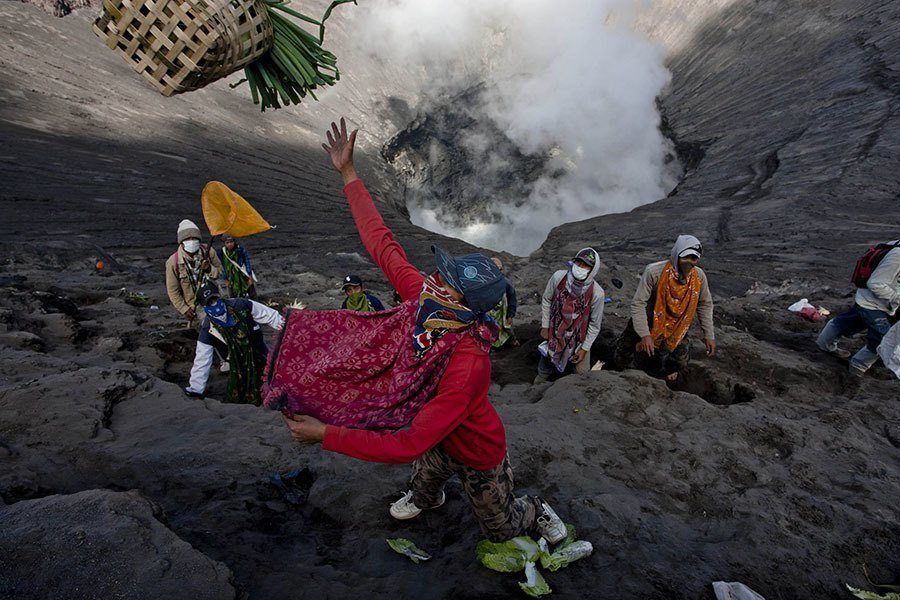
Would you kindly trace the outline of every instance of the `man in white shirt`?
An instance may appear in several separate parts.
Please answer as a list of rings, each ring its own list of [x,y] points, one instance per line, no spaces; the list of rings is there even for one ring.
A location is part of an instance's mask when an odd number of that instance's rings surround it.
[[[863,285],[857,289],[854,306],[849,310],[831,319],[819,335],[817,345],[821,349],[841,357],[850,357],[848,352],[837,347],[837,338],[855,335],[863,331],[867,331],[867,343],[850,360],[849,371],[855,375],[862,376],[878,359],[877,349],[885,335],[890,329],[900,306],[900,239],[886,243],[889,248]]]
[[[201,287],[197,294],[198,302],[203,308],[207,317],[202,325],[196,348],[189,386],[185,390],[186,395],[199,398],[204,395],[213,358],[216,340],[228,347],[230,364],[227,400],[232,402],[260,404],[259,393],[267,352],[260,325],[265,324],[278,331],[283,327],[284,319],[276,310],[249,299],[237,298],[222,299],[215,283],[209,282]]]

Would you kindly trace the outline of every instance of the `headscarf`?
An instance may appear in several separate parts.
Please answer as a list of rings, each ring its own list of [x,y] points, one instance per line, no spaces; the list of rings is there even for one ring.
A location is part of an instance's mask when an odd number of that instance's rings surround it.
[[[374,310],[365,291],[361,291],[348,295],[347,297],[345,309],[363,312],[370,312]]]
[[[670,253],[670,261],[673,267],[678,271],[678,260],[682,252],[689,249],[695,250],[698,255],[702,255],[702,245],[698,238],[692,235],[687,235],[683,234],[678,236],[674,245]]]
[[[473,330],[473,336],[478,340],[488,341],[488,346],[496,340],[498,328],[491,317],[487,316],[479,320],[477,315],[466,306],[454,300],[442,285],[438,283],[434,275],[425,278],[418,302],[419,306],[416,316],[416,321],[413,334],[413,344],[417,356],[421,356],[430,350],[434,342],[448,331],[459,331],[468,328],[477,322],[484,325]]]
[[[553,297],[550,310],[550,334],[548,342],[548,357],[559,372],[563,372],[572,356],[585,339],[594,294],[594,280],[600,268],[599,254],[591,248],[584,248],[574,257],[593,265],[587,277],[582,281],[577,280],[571,271],[575,261],[570,262],[567,274],[559,283]]]
[[[566,288],[569,293],[577,295],[584,294],[585,290],[592,289],[594,280],[599,270],[600,265],[599,254],[593,249],[588,247],[579,251],[572,260],[567,263],[568,267],[568,271],[566,275]],[[572,270],[575,259],[579,259],[593,266],[585,279],[580,281],[574,277]]]
[[[224,301],[219,297],[216,302],[208,306],[204,306],[204,311],[211,320],[222,327],[232,327],[235,323],[233,315],[228,309]]]

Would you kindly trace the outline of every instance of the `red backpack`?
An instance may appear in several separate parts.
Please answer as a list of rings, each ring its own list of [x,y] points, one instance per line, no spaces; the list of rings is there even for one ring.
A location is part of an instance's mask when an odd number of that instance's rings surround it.
[[[900,242],[890,244],[886,243],[878,244],[869,248],[857,262],[852,275],[851,280],[854,285],[859,288],[866,287],[868,281],[874,271],[887,253],[896,248],[900,248]]]

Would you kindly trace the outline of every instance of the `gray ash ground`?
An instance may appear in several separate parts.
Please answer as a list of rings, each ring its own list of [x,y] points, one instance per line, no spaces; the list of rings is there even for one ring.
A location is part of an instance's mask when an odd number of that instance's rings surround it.
[[[740,580],[770,599],[847,597],[842,585],[895,580],[900,569],[900,385],[882,368],[859,380],[847,376],[845,364],[813,348],[819,326],[786,313],[786,306],[803,296],[836,312],[853,302],[848,279],[852,263],[869,241],[900,237],[898,149],[898,4],[847,1],[798,6],[738,1],[718,10],[709,3],[662,2],[656,14],[705,14],[687,41],[668,55],[674,81],[660,103],[677,148],[699,149],[673,196],[642,208],[559,227],[531,258],[505,257],[521,300],[520,347],[496,353],[491,397],[505,423],[520,491],[541,494],[596,547],[592,557],[547,577],[556,597],[707,599],[713,580]],[[359,272],[385,300],[390,297],[387,284],[364,253],[317,141],[325,118],[365,113],[368,79],[348,74],[338,97],[298,113],[261,117],[246,100],[223,84],[175,99],[158,98],[90,34],[87,13],[55,19],[26,4],[1,4],[0,209],[0,512],[0,598],[350,598],[498,598],[519,594],[514,578],[486,570],[474,559],[479,533],[458,484],[451,483],[445,508],[399,524],[386,513],[388,504],[405,486],[408,467],[370,464],[291,443],[276,413],[220,402],[225,378],[215,374],[206,400],[187,399],[180,393],[190,366],[192,335],[166,303],[162,273],[180,218],[199,219],[198,194],[206,180],[220,178],[250,198],[279,229],[249,241],[265,298],[284,303],[298,298],[314,309],[338,307],[337,278]],[[602,359],[627,318],[628,302],[644,264],[664,257],[678,232],[692,232],[705,242],[704,261],[715,296],[719,357],[706,358],[697,340],[690,374],[672,388],[637,371],[601,371],[532,387],[540,293],[549,274],[583,245],[594,245],[603,256],[602,284],[612,295],[595,355]],[[397,206],[403,188],[377,154],[387,139],[370,132],[361,141],[361,169],[414,263],[428,269],[432,242],[461,252],[471,247],[412,227]],[[303,505],[289,506],[268,482],[273,472],[306,468]],[[417,566],[387,549],[385,537],[409,537],[435,557]],[[128,304],[122,289],[144,292],[160,310]],[[95,272],[97,257],[111,267]]]

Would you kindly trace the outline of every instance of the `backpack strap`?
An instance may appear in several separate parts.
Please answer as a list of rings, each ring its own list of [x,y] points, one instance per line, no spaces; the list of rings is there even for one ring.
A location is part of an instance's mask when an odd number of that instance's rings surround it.
[[[174,270],[177,278],[180,278],[180,269],[178,252],[177,250],[169,257],[172,261],[174,266]]]

